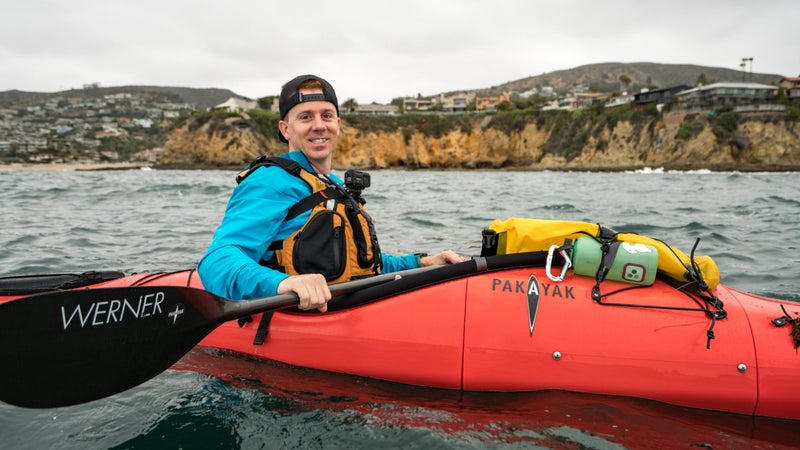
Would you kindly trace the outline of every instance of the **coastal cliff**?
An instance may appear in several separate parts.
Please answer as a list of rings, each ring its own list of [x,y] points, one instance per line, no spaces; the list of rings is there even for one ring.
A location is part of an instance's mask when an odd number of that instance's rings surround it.
[[[568,170],[626,170],[647,167],[684,170],[697,169],[726,170],[800,170],[800,131],[795,121],[764,117],[738,118],[724,122],[716,118],[678,113],[644,115],[635,113],[621,118],[576,116],[517,116],[488,115],[463,118],[446,123],[431,116],[416,118],[413,124],[392,119],[344,117],[333,165],[340,168],[477,169]],[[286,151],[286,145],[277,141],[274,123],[266,127],[246,114],[208,120],[202,123],[188,121],[175,127],[168,135],[160,165],[166,167],[217,168],[240,168],[260,154],[276,155]],[[433,131],[429,125],[438,121],[443,125]]]

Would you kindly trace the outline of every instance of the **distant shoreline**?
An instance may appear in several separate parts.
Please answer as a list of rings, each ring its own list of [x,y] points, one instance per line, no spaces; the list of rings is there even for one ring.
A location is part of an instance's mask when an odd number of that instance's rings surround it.
[[[126,170],[147,168],[151,168],[151,164],[141,163],[134,163],[126,162],[124,163],[20,163],[0,164],[0,170],[63,170],[84,171],[107,170]]]
[[[720,165],[692,166],[686,164],[678,166],[645,167],[637,165],[628,167],[594,167],[590,168],[566,167],[544,167],[540,168],[524,167],[508,167],[492,169],[469,169],[460,167],[444,168],[421,168],[393,167],[380,169],[372,168],[364,168],[360,170],[407,170],[418,171],[432,170],[471,171],[524,171],[539,172],[543,171],[566,172],[608,172],[649,171],[675,171],[682,172],[699,171],[722,172],[800,172],[800,166],[789,165],[785,166],[777,165],[752,165],[745,167],[739,167],[732,165]],[[143,169],[164,170],[241,170],[244,164],[240,167],[221,167],[197,165],[179,164],[160,165],[156,164],[125,162],[117,163],[16,163],[0,164],[0,170],[35,170],[96,171],[131,170]],[[351,167],[335,166],[334,169],[343,171]]]

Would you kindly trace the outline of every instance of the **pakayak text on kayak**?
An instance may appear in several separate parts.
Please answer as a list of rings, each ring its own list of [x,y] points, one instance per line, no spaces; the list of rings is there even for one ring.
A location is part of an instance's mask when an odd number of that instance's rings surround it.
[[[493,278],[491,291],[499,291],[504,292],[528,294],[527,280],[514,280]],[[541,283],[540,286],[543,291],[544,296],[553,297],[557,297],[567,299],[575,299],[573,291],[575,286],[561,285],[552,285],[549,283]],[[551,286],[553,288],[551,293],[550,290]]]

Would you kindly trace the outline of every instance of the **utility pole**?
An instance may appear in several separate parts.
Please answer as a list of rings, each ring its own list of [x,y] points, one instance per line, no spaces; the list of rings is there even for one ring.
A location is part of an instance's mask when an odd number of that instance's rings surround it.
[[[752,82],[752,63],[754,58],[752,57],[748,57],[750,58],[742,58],[742,62],[740,66],[743,68],[743,81],[744,79],[744,68],[749,61],[750,67],[750,72],[749,81]]]

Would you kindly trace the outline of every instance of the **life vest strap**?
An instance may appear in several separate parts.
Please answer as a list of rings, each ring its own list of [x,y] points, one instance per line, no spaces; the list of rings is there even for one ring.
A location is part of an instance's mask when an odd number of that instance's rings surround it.
[[[317,205],[324,202],[329,199],[335,199],[340,197],[338,189],[331,187],[317,192],[305,198],[296,204],[289,210],[285,219],[287,221],[296,217],[304,212],[313,208]]]
[[[241,183],[249,175],[258,168],[264,166],[278,166],[282,168],[286,171],[298,177],[303,167],[298,163],[287,158],[275,157],[268,157],[265,155],[261,155],[250,163],[247,168],[246,168],[237,174],[236,179],[237,184]]]

